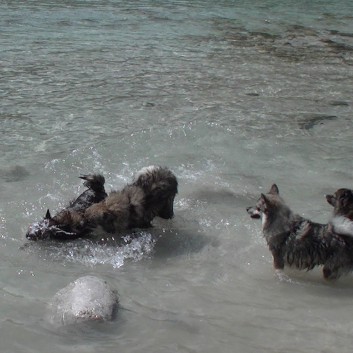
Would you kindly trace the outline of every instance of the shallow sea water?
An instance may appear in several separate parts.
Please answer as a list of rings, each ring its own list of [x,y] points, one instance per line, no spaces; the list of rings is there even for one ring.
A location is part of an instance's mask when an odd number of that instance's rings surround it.
[[[331,211],[323,196],[341,187],[352,187],[352,164],[353,4],[349,1],[332,2],[326,1],[218,1],[9,1],[0,3],[0,98],[0,128],[2,132],[0,162],[0,303],[0,339],[2,352],[180,352],[306,352],[351,352],[353,287],[353,276],[349,275],[334,283],[322,281],[320,269],[307,273],[288,270],[284,279],[274,274],[271,257],[260,231],[260,223],[250,219],[244,210],[276,181],[284,198],[295,211],[316,221],[327,222]],[[175,206],[176,217],[170,221],[157,220],[153,229],[142,232],[125,246],[81,240],[65,243],[27,243],[25,235],[28,224],[41,218],[49,207],[54,213],[83,191],[78,175],[100,171],[106,178],[108,190],[119,189],[129,182],[136,171],[151,163],[169,166],[178,177],[180,186]],[[85,327],[53,328],[46,320],[47,305],[56,292],[77,278],[89,274],[100,276],[119,290],[121,307],[116,321]]]

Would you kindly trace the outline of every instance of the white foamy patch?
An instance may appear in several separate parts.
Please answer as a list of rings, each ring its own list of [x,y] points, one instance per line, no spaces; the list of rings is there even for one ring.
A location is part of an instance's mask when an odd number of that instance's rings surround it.
[[[83,253],[81,248],[78,253],[74,252],[70,254],[70,256],[65,258],[71,262],[80,262],[86,265],[92,266],[100,264],[109,264],[114,268],[118,268],[124,265],[126,260],[138,261],[152,252],[155,242],[152,238],[151,234],[145,233],[136,238],[132,238],[129,236],[124,237],[125,245],[115,247],[112,245],[100,245],[90,244],[85,246],[85,250]]]
[[[353,237],[353,222],[347,218],[342,216],[337,216],[332,219],[331,223],[335,232],[339,234],[341,234],[348,235]]]
[[[80,263],[90,267],[98,265],[110,265],[114,268],[119,268],[124,265],[126,261],[132,261],[136,262],[150,255],[154,248],[156,240],[150,233],[144,232],[140,232],[135,234],[129,235],[122,237],[123,241],[117,242],[113,237],[100,242],[94,242],[90,240],[80,240],[62,243],[53,242],[43,243],[27,243],[26,250],[38,253],[40,257],[46,261],[48,259],[65,263]]]
[[[212,173],[212,178],[211,183],[213,185],[218,182],[213,179],[220,180],[218,175],[217,177],[217,167],[212,160],[205,158],[207,159],[198,159],[187,163],[183,163],[178,167],[176,168],[177,174],[181,179],[184,179],[198,182],[198,184],[210,181],[210,176]]]
[[[6,236],[5,237],[6,229],[6,221],[5,217],[2,216],[2,209],[0,209],[0,238],[4,239]]]

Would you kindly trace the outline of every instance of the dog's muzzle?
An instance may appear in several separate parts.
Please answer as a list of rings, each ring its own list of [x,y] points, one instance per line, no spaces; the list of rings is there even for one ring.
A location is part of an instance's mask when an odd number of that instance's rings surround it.
[[[49,226],[49,221],[48,219],[44,219],[42,220],[34,223],[29,226],[27,231],[26,236],[27,239],[35,241],[46,238],[47,236],[46,232]]]
[[[261,214],[259,210],[257,208],[253,207],[247,207],[246,209],[251,218],[257,219],[261,218]]]

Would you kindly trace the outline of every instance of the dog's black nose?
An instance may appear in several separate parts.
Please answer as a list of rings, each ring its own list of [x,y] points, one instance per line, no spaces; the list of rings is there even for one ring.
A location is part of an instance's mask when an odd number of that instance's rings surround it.
[[[336,202],[334,195],[325,195],[327,201],[330,205],[335,206],[335,202]]]
[[[252,207],[248,207],[246,208],[248,215],[249,213],[250,217],[256,219],[261,218],[261,214],[260,214],[259,210],[255,209],[257,208]]]
[[[26,238],[29,240],[35,241],[38,240],[38,236],[34,233],[28,232],[26,234]]]

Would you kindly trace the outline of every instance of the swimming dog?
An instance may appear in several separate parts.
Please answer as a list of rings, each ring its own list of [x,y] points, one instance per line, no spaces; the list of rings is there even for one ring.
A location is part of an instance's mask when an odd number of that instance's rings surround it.
[[[118,233],[127,229],[151,227],[151,221],[157,216],[166,219],[170,219],[174,216],[173,205],[178,185],[176,177],[169,169],[154,166],[144,168],[138,172],[133,183],[124,187],[121,191],[114,191],[103,201],[93,205],[86,210],[85,217],[90,228],[94,229],[101,228],[108,233]]]
[[[60,218],[56,217],[51,218],[50,214],[46,215],[49,231],[37,231],[35,237],[27,237],[32,240],[49,238],[60,239],[73,239],[83,237],[91,237],[101,233],[117,234],[133,228],[147,228],[152,226],[151,222],[157,216],[166,219],[171,219],[174,215],[173,205],[178,186],[177,178],[169,169],[157,166],[151,166],[142,169],[136,176],[132,184],[128,184],[121,191],[113,191],[104,199],[87,207],[83,212],[75,210],[72,207],[59,212]]]
[[[248,207],[247,212],[253,218],[261,218],[263,233],[273,257],[274,268],[282,270],[286,266],[294,267],[301,270],[311,270],[317,266],[323,265],[323,275],[325,279],[334,279],[338,278],[343,274],[353,270],[353,239],[336,233],[333,227],[329,224],[319,224],[293,213],[280,196],[277,185],[273,184],[269,192],[261,195],[255,207]]]
[[[71,239],[75,237],[75,234],[69,226],[68,228],[68,219],[71,215],[78,219],[80,214],[81,214],[90,206],[103,200],[107,197],[107,194],[104,187],[105,179],[101,174],[91,174],[78,177],[85,180],[84,184],[87,188],[78,198],[69,204],[69,206],[62,210],[53,217],[51,215],[49,209],[48,209],[44,218],[40,221],[30,225],[26,234],[26,237],[31,240],[45,239],[46,238]]]

